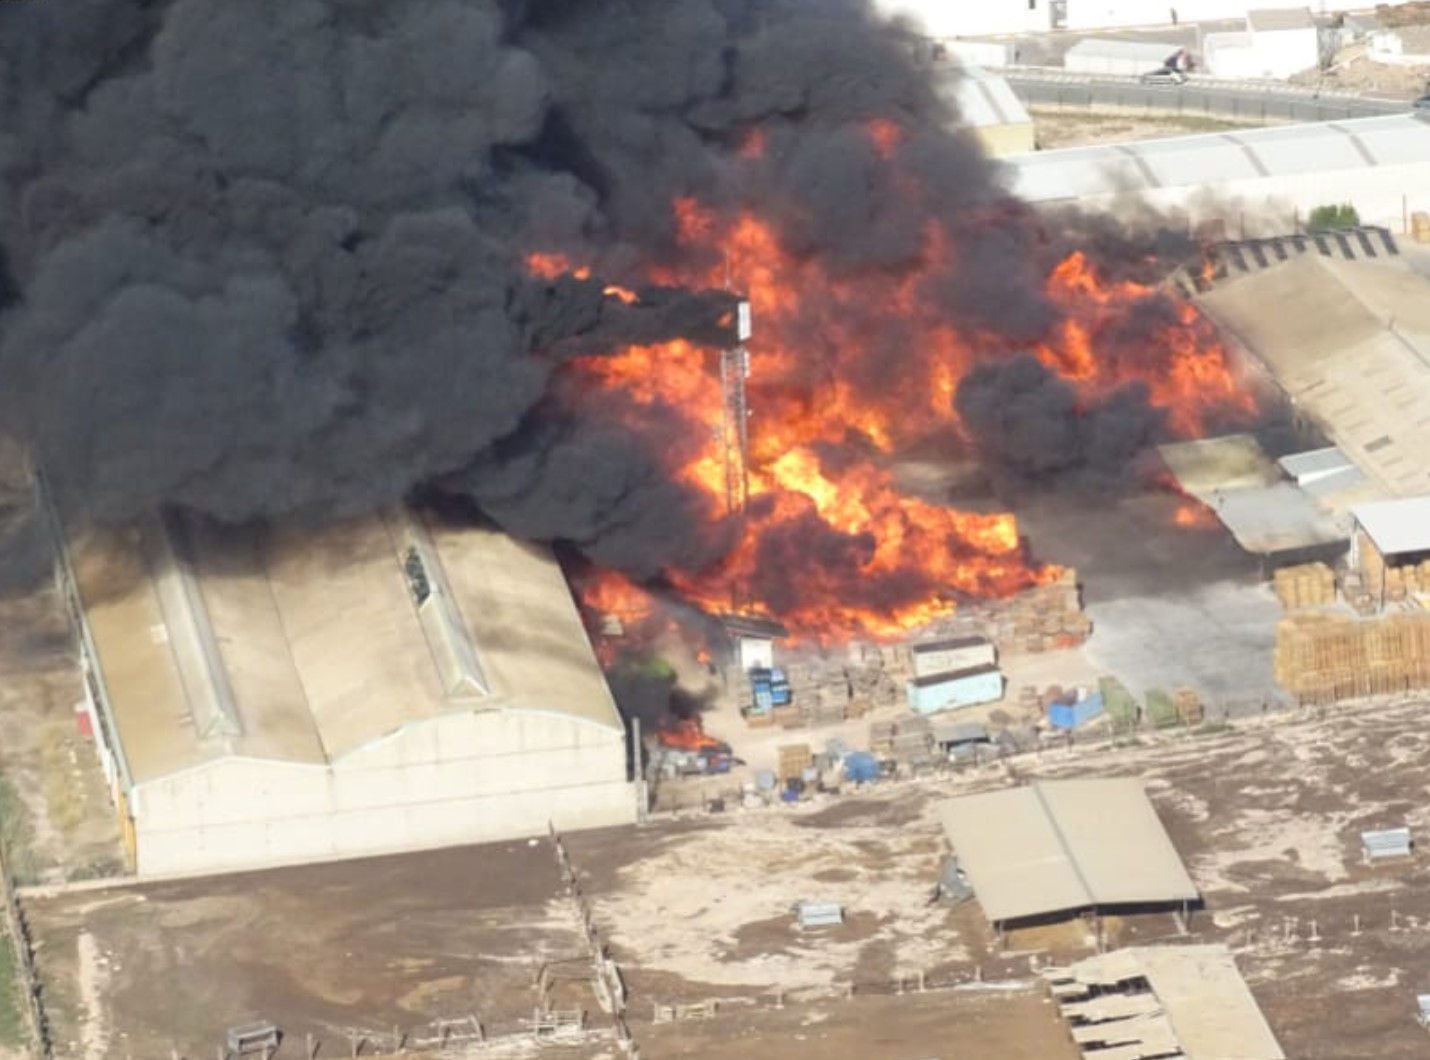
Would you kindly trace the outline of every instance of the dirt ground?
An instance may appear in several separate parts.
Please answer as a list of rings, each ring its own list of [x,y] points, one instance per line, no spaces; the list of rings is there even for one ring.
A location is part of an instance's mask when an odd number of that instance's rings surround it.
[[[11,874],[26,883],[111,875],[124,867],[118,827],[90,737],[80,734],[74,709],[83,696],[76,644],[50,572],[48,549],[38,537],[35,509],[16,490],[0,485],[0,644],[0,820]]]
[[[1227,132],[1256,127],[1258,123],[1247,123],[1195,116],[1170,116],[1131,114],[1044,107],[1031,107],[1029,112],[1034,121],[1036,141],[1040,150],[1171,137],[1204,133]]]
[[[323,1055],[347,1055],[346,1029],[384,1032],[477,1013],[492,1033],[509,1033],[536,1007],[535,974],[542,962],[579,956],[589,969],[585,943],[569,903],[560,893],[555,859],[548,840],[485,846],[197,880],[25,898],[26,911],[41,943],[38,961],[60,1058],[147,1060],[178,1050],[185,1056],[207,1059],[227,1026],[257,1018],[273,1020],[299,1043],[308,1032],[331,1044]],[[554,993],[555,1005],[598,1009],[588,984],[564,981]]]
[[[862,998],[774,1010],[738,1010],[727,1020],[673,1023],[647,1029],[638,1038],[644,1053],[661,1058],[698,1058],[702,1060],[744,1060],[751,1057],[778,1057],[782,1060],[910,1060],[914,1058],[997,1058],[1001,1060],[1077,1060],[1080,1054],[1054,1014],[1052,1002],[1039,990],[1022,987],[989,989],[943,992],[897,997]]]
[[[573,862],[629,992],[631,1028],[650,1056],[750,1056],[752,1036],[765,1033],[789,1057],[1055,1056],[1060,1026],[1037,992],[1036,965],[1089,952],[1088,926],[1077,920],[1014,933],[1001,948],[974,901],[953,908],[929,902],[946,846],[934,811],[941,797],[1039,776],[1141,775],[1206,902],[1192,920],[1191,940],[1228,943],[1287,1054],[1302,1060],[1423,1057],[1430,1043],[1414,1018],[1416,992],[1430,989],[1430,861],[1423,855],[1371,867],[1359,861],[1359,831],[1408,823],[1416,837],[1430,834],[1430,738],[1422,703],[1380,703],[1046,752],[958,774],[871,786],[852,796],[821,796],[798,807],[697,815],[566,837]],[[492,1023],[513,1026],[534,1006],[533,975],[540,961],[581,952],[574,916],[559,896],[552,852],[543,840],[185,882],[26,897],[62,1058],[149,1057],[207,1046],[228,1023],[262,1014],[296,1035],[414,1024],[475,1010]],[[1166,913],[1110,919],[1112,945],[1182,938]],[[810,898],[836,901],[845,911],[841,925],[801,931],[791,907]],[[709,1022],[654,1023],[656,1007],[713,1000],[721,1007]],[[979,983],[1023,982],[1023,1000],[976,992]],[[600,1016],[594,995],[581,983],[567,999]],[[980,1034],[999,1044],[969,1053],[952,1048]],[[932,991],[911,991],[921,972]],[[594,1045],[567,1055],[602,1055]]]

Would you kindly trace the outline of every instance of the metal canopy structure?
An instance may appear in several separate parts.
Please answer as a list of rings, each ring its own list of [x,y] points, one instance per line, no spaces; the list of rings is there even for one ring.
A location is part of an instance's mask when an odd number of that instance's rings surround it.
[[[1138,946],[1088,958],[1062,968],[1050,968],[1043,971],[1079,1046],[1090,1060],[1146,1060],[1177,1056],[1190,1060],[1285,1060],[1285,1055],[1225,945]]]
[[[1382,556],[1390,557],[1430,551],[1430,495],[1361,504],[1353,507],[1352,514],[1358,527],[1368,536]]]
[[[1348,536],[1310,494],[1298,484],[1280,480],[1277,468],[1250,434],[1236,434],[1223,437],[1161,445],[1158,452],[1182,489],[1210,507],[1245,551],[1264,556],[1312,549],[1347,542]]]
[[[997,924],[1044,915],[1110,906],[1173,904],[1195,902],[1200,896],[1138,780],[1120,779],[1041,781],[1028,786],[949,799],[938,808],[943,828],[989,920]]]

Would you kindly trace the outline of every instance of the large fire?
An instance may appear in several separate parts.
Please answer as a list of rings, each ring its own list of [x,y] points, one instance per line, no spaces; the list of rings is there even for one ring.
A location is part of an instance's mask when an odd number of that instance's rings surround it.
[[[740,610],[777,617],[797,636],[891,638],[949,612],[959,596],[1002,597],[1047,582],[1059,572],[1031,561],[1012,515],[959,512],[905,495],[894,484],[889,460],[912,441],[962,433],[953,401],[958,383],[980,358],[1011,352],[1002,338],[965,330],[940,307],[934,280],[956,273],[956,249],[940,224],[928,224],[918,266],[849,278],[782,245],[773,225],[748,212],[727,217],[686,198],[673,204],[679,243],[700,266],[650,268],[650,282],[709,289],[732,285],[750,299],[755,325],[750,347],[747,511],[736,519],[734,546],[718,564],[705,570],[668,570],[664,580],[685,600],[711,612]],[[1196,435],[1212,410],[1251,409],[1213,329],[1189,303],[1178,301],[1151,333],[1128,326],[1129,316],[1150,299],[1165,307],[1168,296],[1136,283],[1106,281],[1086,255],[1073,252],[1052,269],[1045,289],[1059,320],[1032,352],[1090,402],[1129,382],[1140,381],[1178,435]],[[716,352],[676,342],[582,359],[570,367],[584,386],[597,388],[632,430],[647,433],[674,477],[708,497],[712,520],[725,514],[724,409]],[[655,609],[643,590],[618,575],[596,571],[580,587],[587,606],[639,626]],[[590,273],[555,255],[537,254],[527,262],[535,274]],[[878,123],[869,130],[881,158],[898,149],[898,128]],[[688,424],[679,447],[668,444],[671,409]],[[763,150],[763,140],[752,136],[740,153],[747,158]]]

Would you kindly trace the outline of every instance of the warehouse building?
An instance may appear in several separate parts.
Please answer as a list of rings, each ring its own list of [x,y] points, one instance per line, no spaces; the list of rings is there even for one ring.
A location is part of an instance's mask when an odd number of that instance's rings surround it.
[[[1109,779],[1040,781],[1027,786],[961,796],[943,802],[938,811],[946,836],[988,920],[1000,931],[1061,916],[1089,914],[1100,936],[1100,915],[1105,910],[1136,911],[1168,910],[1179,913],[1183,927],[1188,910],[1200,898],[1139,780]]]
[[[1306,0],[1187,0],[982,0],[978,2],[943,0],[875,0],[875,9],[885,16],[905,18],[930,38],[939,39],[974,36],[1038,32],[1062,29],[1097,29],[1164,25],[1205,20],[1243,19],[1252,11],[1291,11],[1308,9]],[[1312,0],[1309,9],[1319,14],[1327,10],[1322,0]]]
[[[950,71],[940,82],[944,93],[956,107],[962,126],[970,130],[990,157],[1004,157],[1033,151],[1036,147],[1034,122],[1024,105],[1013,92],[1005,79],[976,66],[964,66]]]
[[[1036,205],[1076,204],[1095,209],[1126,209],[1142,202],[1159,210],[1185,214],[1189,226],[1222,226],[1230,236],[1282,235],[1303,227],[1311,211],[1321,205],[1348,203],[1355,207],[1362,223],[1403,232],[1409,214],[1430,208],[1430,123],[1406,114],[1328,122],[1279,126],[1127,143],[1055,149],[1005,160],[1009,191]]]
[[[547,552],[487,529],[454,526],[415,511],[403,510],[327,528],[234,529],[168,512],[122,531],[92,531],[69,538],[60,577],[82,640],[90,720],[118,810],[132,868],[141,875],[210,872],[536,835],[555,825],[569,829],[629,823],[637,817],[636,787],[628,779],[626,734],[559,568]]]
[[[1383,246],[1375,258],[1359,255],[1354,260],[1309,253],[1231,277],[1198,296],[1200,307],[1268,372],[1302,417],[1314,424],[1366,480],[1360,483],[1345,474],[1307,487],[1318,492],[1329,486],[1344,486],[1343,495],[1355,500],[1419,496],[1430,492],[1430,464],[1423,457],[1430,448],[1430,424],[1423,411],[1430,398],[1430,280]],[[1337,497],[1325,499],[1332,508],[1344,506]]]
[[[1320,56],[1319,33],[1308,9],[1291,10],[1261,9],[1248,12],[1243,31],[1206,33],[1202,39],[1204,64],[1208,72],[1217,77],[1230,78],[1261,78],[1282,79],[1316,67]]]

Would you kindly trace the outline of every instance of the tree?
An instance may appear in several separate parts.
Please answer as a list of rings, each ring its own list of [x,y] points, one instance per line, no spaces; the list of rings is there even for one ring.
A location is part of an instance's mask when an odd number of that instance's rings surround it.
[[[1312,231],[1323,231],[1352,228],[1356,227],[1361,223],[1356,209],[1350,203],[1320,205],[1311,211],[1308,220],[1308,229]]]

